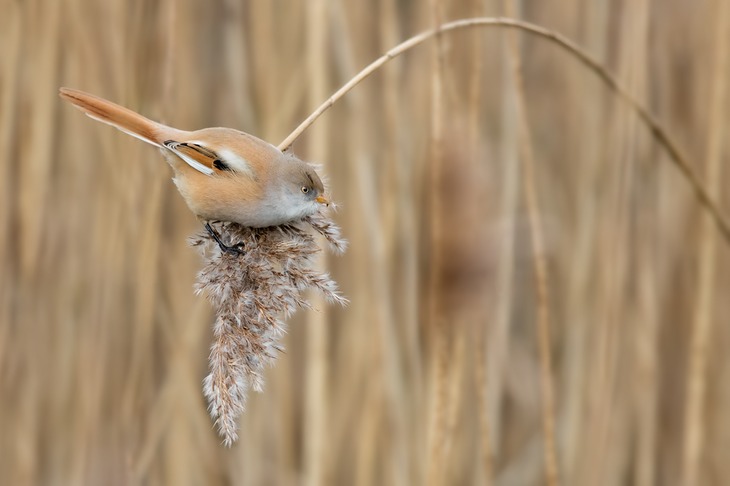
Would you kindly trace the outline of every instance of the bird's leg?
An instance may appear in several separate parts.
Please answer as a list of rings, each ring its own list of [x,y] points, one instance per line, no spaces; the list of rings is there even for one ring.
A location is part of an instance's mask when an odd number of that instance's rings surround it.
[[[216,242],[219,246],[222,251],[224,252],[241,255],[244,252],[239,248],[245,246],[241,243],[233,246],[229,246],[223,243],[218,234],[211,226],[209,222],[205,222],[204,226],[206,230],[209,234]]]

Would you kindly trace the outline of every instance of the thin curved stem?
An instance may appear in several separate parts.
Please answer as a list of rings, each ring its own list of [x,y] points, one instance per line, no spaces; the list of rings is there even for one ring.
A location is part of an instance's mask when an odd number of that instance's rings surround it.
[[[515,29],[541,37],[561,47],[592,71],[620,98],[624,100],[637,114],[642,122],[648,127],[652,135],[667,152],[671,160],[691,186],[699,203],[711,216],[726,243],[730,244],[730,225],[721,212],[717,203],[705,187],[702,181],[678,147],[671,139],[654,116],[633,96],[622,86],[611,72],[570,39],[558,33],[537,25],[515,19],[499,17],[479,17],[448,22],[437,28],[423,32],[399,44],[371,63],[345,84],[305,119],[279,146],[280,151],[287,150],[298,137],[320,116],[355,86],[392,59],[441,33],[470,27],[493,26]]]

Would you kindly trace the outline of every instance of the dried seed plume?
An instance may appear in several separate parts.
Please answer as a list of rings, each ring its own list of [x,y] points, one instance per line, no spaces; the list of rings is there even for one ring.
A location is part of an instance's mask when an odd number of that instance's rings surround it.
[[[348,302],[339,292],[336,284],[329,275],[314,268],[314,256],[321,251],[316,235],[320,234],[334,252],[341,253],[347,247],[336,224],[323,214],[317,214],[290,224],[267,228],[249,228],[233,223],[218,223],[214,225],[225,244],[240,247],[240,253],[222,251],[212,237],[205,233],[191,238],[191,245],[201,247],[204,258],[204,266],[197,276],[196,291],[205,295],[215,309],[214,339],[210,354],[210,372],[204,381],[204,393],[209,403],[209,410],[227,447],[237,440],[237,419],[243,411],[248,390],[263,391],[263,368],[272,362],[282,349],[280,339],[285,329],[284,320],[299,308],[309,308],[309,304],[302,295],[303,291],[310,288],[321,292],[327,301],[344,305]]]

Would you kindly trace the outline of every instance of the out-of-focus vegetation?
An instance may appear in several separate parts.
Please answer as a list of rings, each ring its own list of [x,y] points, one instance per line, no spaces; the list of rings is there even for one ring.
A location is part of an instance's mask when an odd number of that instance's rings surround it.
[[[722,0],[495,2],[299,1],[177,1],[3,0],[0,27],[0,484],[348,484],[544,484],[544,444],[554,443],[559,481],[569,485],[721,485],[730,482],[730,354],[730,248],[700,209],[687,184],[643,125],[591,72],[550,43],[495,27],[452,33],[395,60],[343,98],[294,144],[295,153],[322,166],[341,209],[336,216],[352,246],[345,255],[323,259],[351,303],[345,310],[318,302],[319,312],[301,312],[290,320],[285,353],[268,373],[264,393],[250,395],[236,446],[225,450],[206,411],[201,382],[206,373],[212,316],[205,299],[191,290],[202,260],[185,239],[202,228],[177,194],[163,159],[152,147],[84,117],[56,97],[59,85],[87,90],[179,128],[232,126],[278,144],[307,114],[362,67],[400,41],[443,20],[508,12],[568,36],[605,64],[655,114],[730,215],[728,153],[730,8]],[[532,182],[545,249],[534,254],[526,195]],[[535,258],[545,261],[547,300],[540,303],[535,285]],[[539,346],[538,322],[549,323],[550,369]],[[546,405],[545,370],[551,371],[554,415]],[[544,441],[544,416],[555,420],[554,438]],[[532,152],[533,175],[525,171],[524,156]]]

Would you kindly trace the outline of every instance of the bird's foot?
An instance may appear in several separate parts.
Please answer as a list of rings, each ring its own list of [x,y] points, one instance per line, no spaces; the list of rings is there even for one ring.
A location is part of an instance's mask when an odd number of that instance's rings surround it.
[[[219,234],[212,228],[209,222],[206,222],[204,226],[206,230],[209,234],[216,242],[219,246],[222,251],[228,253],[242,255],[245,245],[242,243],[230,246],[223,243],[221,239]]]

